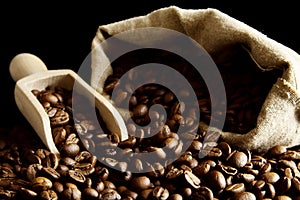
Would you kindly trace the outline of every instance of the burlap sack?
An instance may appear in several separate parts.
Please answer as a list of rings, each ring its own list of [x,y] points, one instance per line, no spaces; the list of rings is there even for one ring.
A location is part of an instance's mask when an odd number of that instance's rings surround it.
[[[168,7],[156,10],[144,16],[139,16],[114,23],[100,26],[92,42],[92,50],[108,37],[125,31],[142,27],[161,27],[175,30],[183,33],[189,36],[202,45],[207,52],[211,55],[215,55],[224,50],[224,48],[233,44],[242,44],[247,50],[257,65],[263,71],[281,67],[283,74],[272,87],[264,103],[257,119],[257,126],[246,134],[242,134],[226,132],[222,132],[221,135],[227,142],[238,147],[255,151],[265,151],[275,145],[282,145],[290,147],[300,144],[300,132],[297,114],[299,94],[300,62],[300,56],[295,52],[289,48],[269,38],[265,35],[244,23],[225,14],[216,9],[182,9],[175,6]],[[99,51],[95,50],[92,53],[91,68],[92,66],[91,82],[91,86],[97,89],[101,94],[105,80],[112,71],[110,66],[103,65],[101,56]]]

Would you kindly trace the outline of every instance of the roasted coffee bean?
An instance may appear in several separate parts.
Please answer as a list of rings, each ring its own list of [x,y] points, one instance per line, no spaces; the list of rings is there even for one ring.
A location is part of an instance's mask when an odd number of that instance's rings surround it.
[[[153,186],[152,185],[151,180],[146,176],[137,176],[139,177],[135,177],[131,180],[130,185],[130,186],[133,191],[137,191],[137,192],[148,189]]]
[[[192,187],[198,189],[196,188],[200,188],[201,180],[194,174],[190,171],[184,171],[184,175],[185,179]]]
[[[90,188],[84,188],[82,192],[82,196],[86,199],[97,199],[99,195],[99,194],[96,189]]]
[[[52,183],[48,178],[44,177],[35,177],[37,178],[33,179],[32,184],[32,188],[35,192],[39,192],[47,190],[52,188]]]
[[[167,189],[160,186],[156,186],[153,190],[152,192],[152,196],[156,199],[161,200],[167,200],[169,197],[169,191]]]
[[[61,152],[62,156],[70,157],[74,157],[77,156],[80,151],[80,146],[78,144],[74,143],[70,143],[63,145],[61,149],[60,150],[60,154]]]
[[[58,183],[57,181],[53,183],[53,187],[52,187],[54,191],[58,193],[58,194],[63,192],[64,188],[63,184],[59,182]]]
[[[214,195],[211,189],[207,187],[201,187],[198,189],[192,194],[191,199],[199,199],[212,200],[214,199]]]
[[[235,183],[237,184],[230,185],[225,188],[225,191],[233,194],[234,195],[245,191],[246,187],[245,187],[244,183]]]
[[[54,169],[50,167],[43,167],[41,171],[42,173],[43,171],[43,175],[48,178],[53,180],[58,179],[60,178],[60,174]]]
[[[247,155],[245,153],[238,151],[234,152],[233,152],[228,159],[228,161],[233,167],[240,168],[244,167],[248,161]]]
[[[200,162],[193,170],[194,174],[200,177],[204,176],[205,175],[210,171],[211,167],[211,165],[205,160],[201,161]]]
[[[28,199],[33,199],[37,197],[38,195],[38,193],[27,188],[20,188],[20,192],[19,190],[21,196],[23,197],[21,198]],[[11,195],[10,197],[12,197]]]
[[[104,189],[99,195],[99,199],[108,200],[120,200],[121,198],[120,194],[118,194],[118,192],[116,190],[108,188],[109,189]]]
[[[69,119],[69,114],[66,112],[62,110],[57,110],[57,111],[52,118],[51,116],[50,118],[50,122],[51,126],[56,127],[54,126],[65,125],[69,122],[70,117]]]
[[[83,183],[85,182],[86,178],[82,172],[81,170],[77,169],[73,170],[69,170],[68,173],[69,177],[76,181],[76,182]]]
[[[45,190],[47,191],[42,191],[39,195],[40,199],[45,200],[58,200],[58,196],[55,191],[51,190]]]
[[[274,146],[268,150],[267,155],[268,156],[272,158],[275,158],[283,154],[287,151],[287,148],[283,146],[279,145],[275,145],[277,146]]]
[[[82,194],[81,192],[75,184],[70,183],[66,183],[66,187],[61,194],[62,194],[62,198],[68,200],[81,200],[82,198]]]
[[[225,188],[226,186],[226,180],[224,176],[220,171],[216,170],[211,170],[213,171],[210,171],[207,177],[207,180],[209,185],[212,189],[214,191],[219,191]]]
[[[261,178],[267,182],[268,183],[274,184],[275,183],[280,179],[280,176],[275,172],[267,172],[263,174],[262,173]]]
[[[276,193],[276,195],[281,195],[287,192],[291,187],[292,183],[291,179],[289,179],[285,177],[281,177],[274,185]]]
[[[38,172],[42,170],[43,166],[40,164],[32,164],[30,165],[29,165],[27,169],[26,174],[28,180],[33,181],[37,176]]]
[[[133,115],[136,117],[143,117],[148,113],[148,109],[146,105],[142,104],[140,104],[136,106],[133,111]]]
[[[169,200],[183,200],[183,198],[181,194],[176,193],[174,194],[173,194],[169,196]]]
[[[233,198],[235,200],[255,200],[257,199],[255,195],[253,193],[249,192],[244,192],[236,194]]]
[[[66,130],[62,127],[56,127],[52,129],[52,133],[54,141],[55,144],[57,145],[61,143],[66,139],[66,134],[67,136]]]

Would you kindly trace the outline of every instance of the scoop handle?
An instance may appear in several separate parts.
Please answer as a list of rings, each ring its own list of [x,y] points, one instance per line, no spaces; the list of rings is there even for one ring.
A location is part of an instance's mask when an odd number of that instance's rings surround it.
[[[9,68],[10,74],[13,80],[16,82],[21,79],[29,75],[39,72],[47,71],[48,70],[46,66],[42,60],[36,56],[32,54],[28,53],[22,53],[17,55],[11,60]]]

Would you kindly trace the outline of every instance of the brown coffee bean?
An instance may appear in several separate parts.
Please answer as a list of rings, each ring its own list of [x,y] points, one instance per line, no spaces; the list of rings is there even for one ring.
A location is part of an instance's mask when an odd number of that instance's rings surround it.
[[[43,167],[41,171],[45,177],[46,177],[53,180],[54,179],[58,179],[60,178],[60,174],[54,169],[50,167]]]
[[[279,156],[282,154],[284,154],[287,150],[288,149],[284,146],[278,145],[276,145],[272,147],[268,150],[267,155],[272,158],[274,157],[278,157]]]
[[[89,199],[97,199],[99,195],[99,193],[97,192],[98,191],[92,188],[84,188],[82,192],[82,196],[83,194],[84,198]]]
[[[106,189],[104,189],[99,195],[99,199],[108,200],[121,200],[121,197],[116,190],[108,188]]]
[[[205,175],[210,171],[211,167],[211,166],[208,161],[202,160],[204,161],[200,161],[200,162],[193,170],[194,174],[200,177],[204,176]]]
[[[297,191],[300,192],[300,178],[298,177],[293,177],[292,180],[292,184]]]
[[[285,177],[281,177],[274,185],[275,189],[277,195],[281,195],[286,193],[291,187],[292,183],[291,179],[289,179]]]
[[[275,188],[274,188],[273,184],[267,183],[265,187],[266,191],[265,197],[270,197],[268,198],[274,199],[274,198],[276,194]]]
[[[33,199],[37,197],[38,195],[38,193],[27,188],[25,188],[21,187],[19,191],[21,196],[23,197],[21,198],[28,199]],[[4,191],[3,190],[4,194],[2,192],[2,195],[0,195],[1,197],[5,195],[5,196],[10,198],[13,197],[11,192],[7,191],[6,192]],[[1,194],[1,189],[0,192]]]
[[[59,193],[63,192],[64,188],[63,184],[59,182],[57,182],[57,181],[53,183],[53,187],[52,187],[55,192]]]
[[[253,193],[249,192],[244,192],[236,194],[233,198],[235,200],[255,200],[257,199],[255,195]]]
[[[236,175],[238,172],[239,171],[235,168],[230,166],[224,165],[220,164],[222,165],[219,165],[220,171],[222,171],[224,174],[229,175]]]
[[[260,172],[261,170],[261,174],[262,173],[270,172],[272,170],[272,166],[271,163],[267,163],[261,168]]]
[[[62,110],[57,110],[57,111],[54,116],[50,118],[50,120],[51,126],[56,127],[54,126],[66,125],[69,121],[69,114],[66,112]]]
[[[144,117],[148,112],[148,107],[144,104],[140,104],[136,106],[133,111],[133,115],[136,117]]]
[[[267,172],[263,174],[262,173],[261,178],[267,182],[268,183],[274,184],[275,183],[280,179],[280,176],[275,172]]]
[[[76,181],[80,183],[84,183],[86,179],[86,178],[82,172],[81,170],[77,169],[73,170],[69,170],[68,173],[69,177]]]
[[[140,191],[148,189],[152,186],[152,184],[150,180],[147,176],[137,176],[139,177],[135,177],[131,180],[130,185],[131,189],[134,191],[140,192]]]
[[[63,199],[70,200],[81,200],[82,198],[82,194],[80,190],[79,190],[75,184],[70,183],[66,183],[66,187],[62,193],[61,192]]]
[[[74,159],[73,159],[69,157],[64,157],[60,159],[61,164],[68,166],[72,166],[77,163],[76,162]]]
[[[226,180],[224,176],[220,171],[216,170],[213,170],[209,172],[207,176],[207,180],[210,187],[213,191],[217,191],[217,192],[225,188],[226,186]]]
[[[33,191],[38,192],[45,191],[43,190],[48,190],[52,188],[52,183],[48,178],[44,177],[35,177],[37,178],[33,179],[31,186],[32,186]]]
[[[225,189],[225,191],[230,193],[235,194],[239,193],[244,192],[246,188],[245,187],[244,183],[235,183],[235,184],[227,186]]]
[[[156,199],[161,200],[167,200],[169,196],[169,191],[167,189],[160,186],[156,186],[153,190],[152,192],[152,196]]]
[[[165,174],[167,175],[165,175],[167,179],[175,179],[182,175],[184,171],[182,169],[178,169],[178,168],[173,167]]]
[[[194,199],[201,199],[212,200],[214,199],[214,195],[211,189],[207,187],[201,187],[193,193],[191,198]]]
[[[237,175],[237,179],[238,178],[246,182],[247,183],[249,183],[255,180],[255,176],[252,174],[242,173],[238,173]]]
[[[40,199],[43,200],[58,200],[58,196],[54,190],[45,190],[47,191],[42,191],[39,195]]]
[[[276,200],[291,200],[293,199],[286,195],[279,195],[281,196],[277,196],[273,199]]]
[[[30,164],[27,169],[26,174],[27,179],[31,181],[33,181],[37,176],[38,172],[42,170],[43,166],[40,164]]]
[[[248,161],[247,155],[245,153],[238,151],[234,152],[233,153],[228,159],[229,164],[233,166],[233,167],[240,168],[244,167]]]
[[[152,193],[153,189],[144,189],[146,190],[142,190],[139,194],[139,198],[141,198],[143,200],[147,200],[151,198],[152,197]]]
[[[185,179],[192,187],[198,189],[196,188],[200,188],[201,180],[194,174],[190,171],[184,171],[184,175]]]
[[[68,143],[64,145],[63,145],[61,149],[60,150],[60,154],[61,152],[62,156],[70,157],[74,157],[77,156],[80,151],[80,148],[78,144],[74,143]]]
[[[183,198],[181,194],[175,193],[176,194],[172,194],[169,196],[169,200],[183,200]]]

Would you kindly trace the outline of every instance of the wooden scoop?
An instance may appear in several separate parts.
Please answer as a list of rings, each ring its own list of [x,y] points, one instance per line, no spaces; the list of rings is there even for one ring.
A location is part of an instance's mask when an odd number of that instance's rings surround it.
[[[52,153],[59,154],[57,149],[53,140],[49,117],[41,104],[31,91],[34,89],[43,90],[49,86],[59,86],[68,90],[72,90],[76,80],[76,91],[93,101],[109,131],[118,135],[121,141],[126,140],[128,136],[127,130],[124,121],[119,113],[106,98],[96,91],[82,79],[72,70],[48,70],[44,62],[34,55],[27,53],[22,53],[15,56],[11,61],[9,68],[11,76],[16,83],[14,94],[16,103],[21,112],[37,133],[43,142],[49,149]]]

